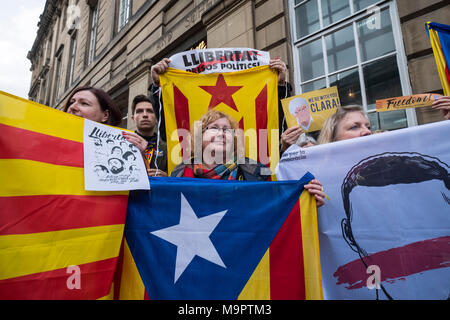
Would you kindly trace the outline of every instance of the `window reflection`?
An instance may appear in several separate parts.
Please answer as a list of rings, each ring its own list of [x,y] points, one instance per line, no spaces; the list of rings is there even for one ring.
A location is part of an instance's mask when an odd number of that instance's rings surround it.
[[[351,70],[334,75],[330,77],[330,87],[337,86],[339,95],[340,102],[342,106],[347,105],[355,104],[362,105],[362,101],[361,92],[359,81],[359,76],[357,68]]]
[[[319,79],[302,85],[302,93],[306,93],[312,91],[319,90],[325,88],[326,88],[326,80],[324,79]]]
[[[395,55],[390,57],[373,62],[363,66],[363,71],[365,83],[368,108],[368,110],[375,109],[376,100],[392,97],[402,96],[402,89],[397,64],[396,57]]]
[[[323,21],[323,25],[326,26],[336,22],[350,15],[350,8],[348,0],[321,0],[322,14]]]
[[[389,53],[395,51],[395,44],[388,10],[384,10],[379,13],[379,15],[374,14],[365,19],[357,22],[357,27],[359,43],[362,60],[367,61]]]
[[[301,5],[295,9],[296,23],[296,27],[297,39],[307,35],[316,31],[320,29],[319,17],[317,0],[311,0]]]
[[[355,12],[359,11],[363,9],[367,8],[372,5],[380,1],[381,0],[353,0],[354,6],[354,8]]]
[[[302,81],[306,81],[320,76],[324,74],[324,67],[323,54],[321,40],[320,38],[299,48],[300,60],[300,65],[301,77]]]
[[[349,26],[331,34],[325,37],[326,41],[327,53],[328,60],[329,72],[333,72],[357,64],[355,45],[352,25]]]

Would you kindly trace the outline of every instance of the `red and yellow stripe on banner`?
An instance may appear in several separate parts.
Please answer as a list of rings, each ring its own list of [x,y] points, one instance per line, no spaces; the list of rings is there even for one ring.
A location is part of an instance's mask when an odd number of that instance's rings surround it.
[[[0,189],[0,299],[91,299],[112,298],[112,283],[122,239],[128,198],[128,192],[89,192],[84,190],[83,147],[83,119],[11,95],[0,91]],[[68,280],[72,273],[67,270],[72,264],[79,267],[80,289],[68,286]]]
[[[314,197],[304,191],[280,230],[243,289],[238,298],[244,300],[323,300],[317,221],[316,203]],[[118,269],[118,277],[116,278],[115,299],[128,300],[145,300],[149,297],[127,243],[124,241]]]

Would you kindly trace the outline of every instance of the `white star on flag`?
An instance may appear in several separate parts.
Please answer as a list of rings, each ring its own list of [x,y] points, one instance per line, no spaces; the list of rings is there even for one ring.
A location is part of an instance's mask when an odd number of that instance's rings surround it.
[[[177,225],[151,232],[152,234],[165,240],[177,246],[175,275],[174,284],[178,279],[196,255],[220,266],[226,268],[226,267],[209,237],[228,210],[223,211],[200,218],[199,219],[182,193],[181,194],[181,202],[180,223]]]

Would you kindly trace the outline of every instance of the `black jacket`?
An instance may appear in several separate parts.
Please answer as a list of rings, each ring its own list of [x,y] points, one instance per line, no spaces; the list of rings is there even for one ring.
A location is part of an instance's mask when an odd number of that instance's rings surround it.
[[[167,147],[166,142],[162,139],[160,137],[159,146],[159,154],[156,154],[157,140],[157,133],[155,133],[150,137],[144,136],[139,133],[135,131],[138,135],[142,137],[146,140],[148,144],[147,149],[155,149],[154,152],[154,156],[150,160],[149,164],[151,169],[156,169],[156,164],[158,169],[164,171],[164,172],[168,172],[167,152]]]

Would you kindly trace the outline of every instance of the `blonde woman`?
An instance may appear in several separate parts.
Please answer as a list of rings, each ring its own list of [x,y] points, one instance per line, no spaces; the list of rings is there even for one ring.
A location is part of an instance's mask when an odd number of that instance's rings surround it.
[[[324,124],[318,139],[318,143],[321,144],[338,141],[355,138],[363,136],[371,135],[372,133],[370,129],[370,123],[367,117],[363,112],[361,106],[357,105],[350,105],[346,106],[343,106],[337,109],[336,113],[331,116]]]

